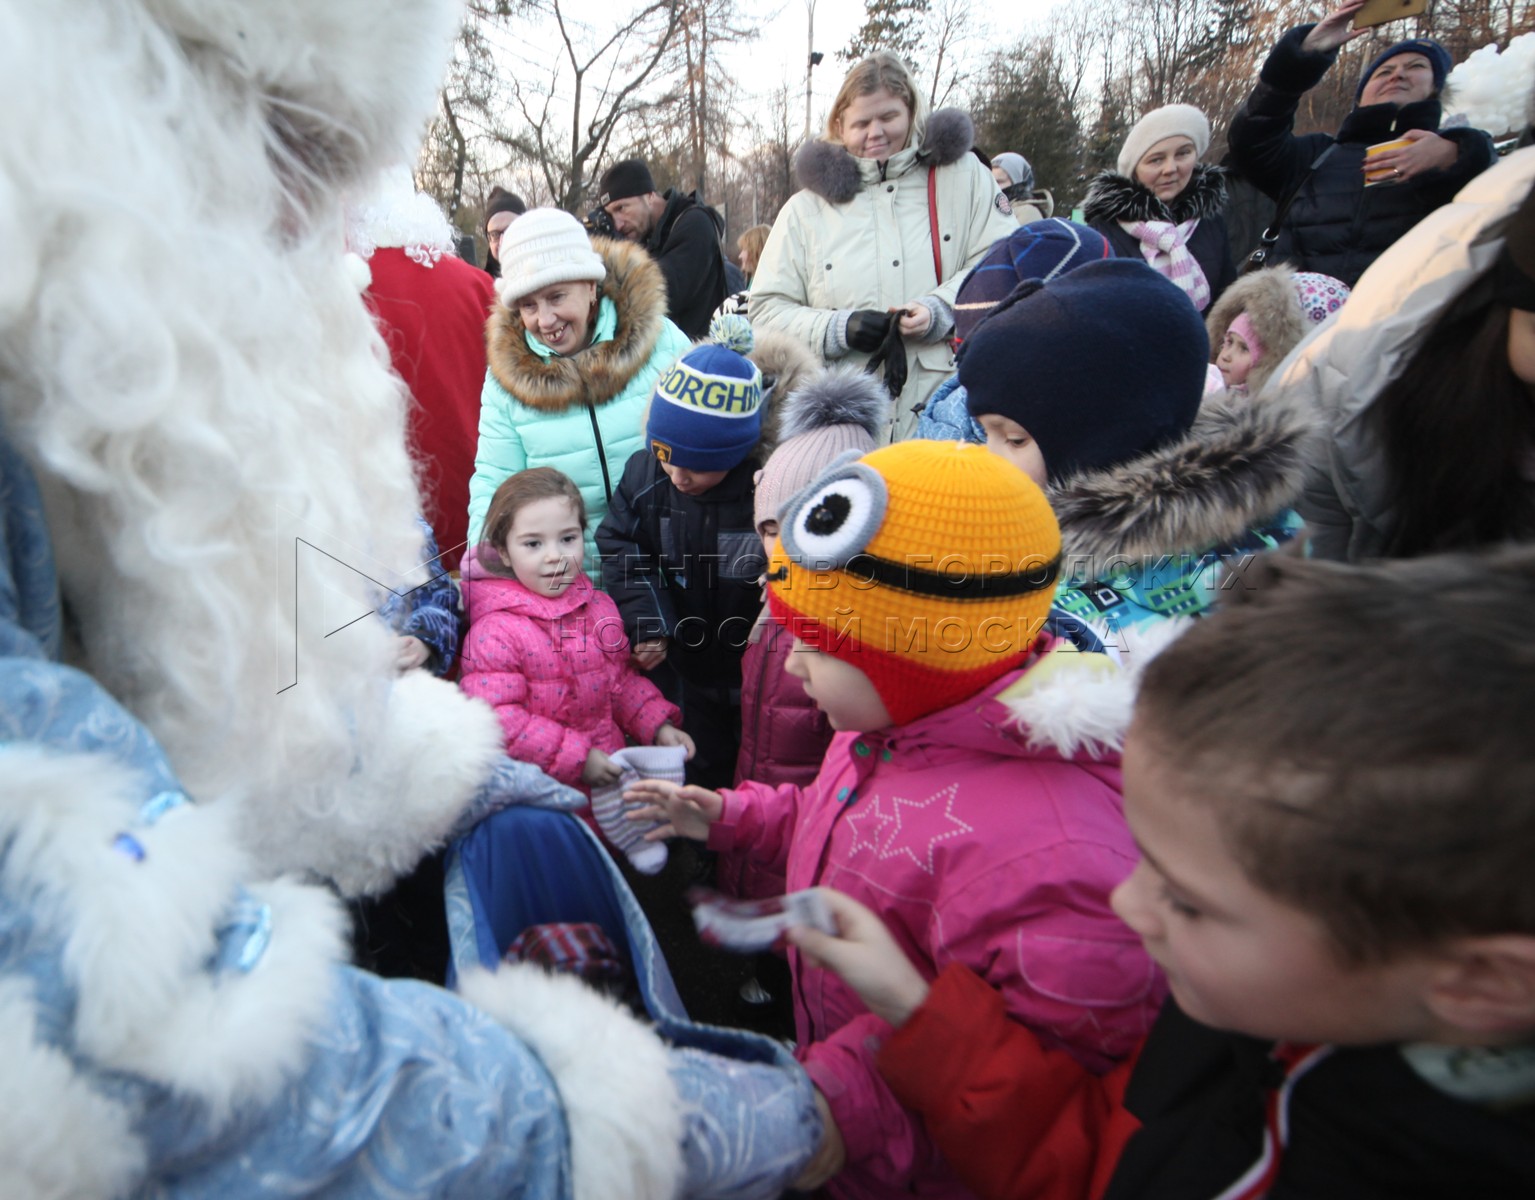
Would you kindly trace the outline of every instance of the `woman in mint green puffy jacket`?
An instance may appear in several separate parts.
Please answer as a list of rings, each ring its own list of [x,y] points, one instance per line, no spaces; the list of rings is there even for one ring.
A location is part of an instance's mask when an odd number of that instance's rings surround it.
[[[642,248],[631,243],[589,238],[574,217],[555,209],[530,211],[511,225],[502,244],[498,302],[487,325],[488,374],[484,385],[474,474],[470,482],[469,545],[477,544],[489,501],[499,484],[513,472],[539,465],[554,467],[576,481],[590,517],[586,532],[587,569],[596,572],[592,532],[607,512],[609,498],[629,457],[643,444],[644,412],[659,376],[692,344],[667,318],[665,285],[660,270]]]

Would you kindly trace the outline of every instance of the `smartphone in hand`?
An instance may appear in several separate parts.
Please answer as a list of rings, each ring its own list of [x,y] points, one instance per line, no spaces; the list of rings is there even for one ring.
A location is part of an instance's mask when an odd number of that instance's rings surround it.
[[[1354,15],[1351,23],[1354,29],[1376,26],[1393,21],[1423,14],[1427,9],[1429,0],[1368,0]]]

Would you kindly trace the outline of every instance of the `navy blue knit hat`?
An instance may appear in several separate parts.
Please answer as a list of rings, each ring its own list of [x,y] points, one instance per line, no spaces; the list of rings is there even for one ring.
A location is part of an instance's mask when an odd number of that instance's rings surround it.
[[[1389,47],[1371,61],[1360,77],[1355,98],[1356,105],[1361,98],[1366,84],[1378,68],[1390,58],[1407,53],[1418,53],[1428,59],[1432,69],[1434,91],[1436,95],[1442,90],[1452,65],[1450,53],[1439,43],[1430,39],[1415,38],[1401,41]]]
[[[961,349],[959,372],[971,416],[998,414],[1018,422],[1038,443],[1051,481],[1125,462],[1187,433],[1200,407],[1208,362],[1208,338],[1201,318],[1182,290],[1140,260],[1117,258],[1082,266],[1048,284],[1026,281],[987,317]]]
[[[651,401],[646,430],[647,445],[661,462],[692,471],[728,471],[743,461],[757,445],[761,428],[762,376],[756,365],[734,349],[719,344],[703,343],[686,353],[660,380]]]
[[[1115,255],[1106,238],[1091,228],[1058,217],[1022,225],[1006,237],[998,240],[961,284],[954,305],[955,336],[962,341],[970,336],[978,324],[1025,279],[1038,279],[1048,282],[1068,270]]]

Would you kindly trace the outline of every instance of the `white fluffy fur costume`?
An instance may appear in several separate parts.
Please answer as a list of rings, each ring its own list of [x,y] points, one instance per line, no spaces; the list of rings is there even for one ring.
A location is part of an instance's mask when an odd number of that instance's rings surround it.
[[[677,1049],[575,982],[521,967],[464,980],[476,1008],[441,990],[338,967],[343,919],[333,896],[291,880],[241,885],[289,871],[329,880],[346,894],[380,890],[512,780],[492,711],[419,672],[397,677],[376,583],[402,590],[418,580],[417,498],[404,441],[404,397],[344,262],[340,190],[413,150],[459,13],[449,0],[0,0],[0,234],[9,256],[0,280],[0,1068],[0,1197],[528,1196],[540,1200],[778,1195],[820,1130],[803,1076],[780,1066]],[[79,673],[55,662],[60,623],[49,545],[54,549]]]
[[[231,806],[262,873],[304,870],[351,894],[380,891],[451,830],[499,757],[500,733],[490,710],[419,674],[397,680],[385,624],[361,617],[384,598],[378,583],[403,591],[424,579],[416,497],[403,434],[406,399],[344,265],[340,187],[413,154],[458,14],[453,4],[294,0],[101,0],[66,5],[9,3],[0,8],[0,92],[6,128],[0,154],[0,233],[9,255],[0,285],[0,354],[5,422],[42,480],[66,600],[79,626],[81,663],[154,731],[196,799]]]

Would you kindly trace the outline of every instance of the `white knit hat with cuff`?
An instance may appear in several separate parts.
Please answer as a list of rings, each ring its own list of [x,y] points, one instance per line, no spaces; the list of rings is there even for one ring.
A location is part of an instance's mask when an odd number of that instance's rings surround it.
[[[503,304],[512,307],[522,298],[554,283],[584,281],[599,284],[606,276],[606,267],[582,225],[568,213],[554,208],[536,208],[516,219],[507,229],[500,245],[501,276],[498,282],[498,295]]]
[[[1117,168],[1119,175],[1133,178],[1135,169],[1139,162],[1156,143],[1173,136],[1186,136],[1194,142],[1197,156],[1202,158],[1209,146],[1211,137],[1209,120],[1199,108],[1187,104],[1172,104],[1154,110],[1146,114],[1132,127],[1119,154]]]

